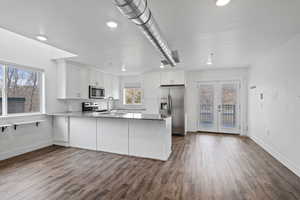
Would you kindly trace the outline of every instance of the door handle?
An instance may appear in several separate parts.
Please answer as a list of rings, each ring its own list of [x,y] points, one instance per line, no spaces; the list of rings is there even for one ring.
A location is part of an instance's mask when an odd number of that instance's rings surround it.
[[[218,105],[217,111],[220,112],[222,111],[221,106],[222,105]]]

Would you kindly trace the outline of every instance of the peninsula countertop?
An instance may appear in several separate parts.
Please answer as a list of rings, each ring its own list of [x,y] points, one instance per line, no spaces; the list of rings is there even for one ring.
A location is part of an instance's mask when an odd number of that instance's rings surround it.
[[[130,112],[125,113],[115,112],[70,112],[58,112],[56,113],[48,113],[48,115],[55,116],[75,117],[79,117],[96,118],[112,118],[125,119],[144,120],[158,120],[163,121],[171,116],[162,116],[159,114],[146,114]]]

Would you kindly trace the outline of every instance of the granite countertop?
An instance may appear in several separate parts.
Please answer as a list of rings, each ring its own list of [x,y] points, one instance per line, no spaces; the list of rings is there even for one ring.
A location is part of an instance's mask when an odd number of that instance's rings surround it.
[[[136,113],[130,112],[126,113],[110,112],[112,113],[90,112],[59,112],[57,113],[50,113],[47,115],[58,116],[75,117],[79,117],[98,118],[110,118],[127,119],[146,120],[158,120],[162,121],[170,117],[171,116],[163,117],[159,114],[148,114]]]

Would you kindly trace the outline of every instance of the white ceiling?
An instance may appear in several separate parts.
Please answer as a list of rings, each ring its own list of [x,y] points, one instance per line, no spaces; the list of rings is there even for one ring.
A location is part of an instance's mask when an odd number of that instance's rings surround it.
[[[178,50],[182,61],[179,67],[190,69],[233,67],[242,67],[251,65],[257,57],[281,44],[300,32],[300,0],[234,0],[226,7],[216,7],[213,0],[148,0],[153,14],[161,29],[172,48]],[[125,64],[129,73],[138,73],[159,68],[160,62],[160,55],[141,33],[137,27],[120,14],[113,4],[113,0],[23,0],[0,0],[1,9],[0,18],[0,26],[4,28],[28,37],[34,38],[36,34],[46,34],[49,38],[47,43],[59,48],[69,51],[78,55],[73,60],[88,64],[94,65],[104,70],[115,73],[121,73],[121,65]],[[104,25],[109,20],[116,20],[119,24],[118,29],[112,31]],[[210,52],[214,53],[214,66],[206,66],[205,63]]]

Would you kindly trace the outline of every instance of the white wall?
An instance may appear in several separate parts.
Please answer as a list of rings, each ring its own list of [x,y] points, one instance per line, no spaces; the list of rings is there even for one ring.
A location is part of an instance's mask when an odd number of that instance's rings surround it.
[[[54,63],[50,60],[65,57],[70,57],[74,55],[39,42],[35,41],[5,30],[0,28],[0,61],[4,62],[17,64],[35,68],[43,69],[45,71],[46,95],[46,112],[51,112],[64,111],[66,108],[64,103],[56,100],[56,68]],[[0,160],[16,155],[52,144],[52,131],[51,118],[44,115],[36,116],[0,118],[1,119],[0,123],[12,123],[18,121],[29,121],[39,119],[44,119],[45,121],[38,128],[33,125],[20,126],[17,130],[9,129],[4,133],[0,133]]]
[[[185,99],[187,119],[187,131],[197,131],[199,116],[198,101],[199,103],[199,94],[197,86],[199,81],[209,81],[232,80],[240,80],[241,82],[241,125],[242,135],[246,135],[247,129],[247,84],[248,68],[238,68],[234,69],[220,69],[208,70],[190,71],[186,72],[186,95]]]
[[[160,101],[161,93],[160,85],[161,79],[160,72],[150,72],[142,75],[142,86],[144,89],[144,104],[146,109],[146,113],[151,114],[159,114]]]
[[[249,86],[256,86],[256,89],[249,90],[249,132],[251,137],[268,151],[275,157],[300,176],[300,119],[299,115],[300,111],[300,69],[299,65],[300,61],[300,35],[299,35],[280,47],[270,52],[266,52],[266,56],[259,59],[250,71],[249,82]],[[264,93],[264,99],[260,100],[260,93]]]

